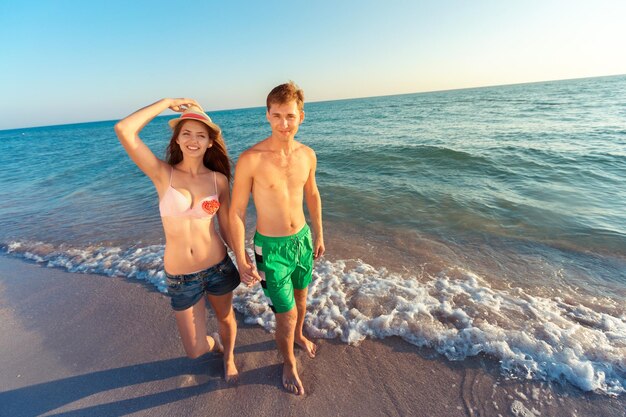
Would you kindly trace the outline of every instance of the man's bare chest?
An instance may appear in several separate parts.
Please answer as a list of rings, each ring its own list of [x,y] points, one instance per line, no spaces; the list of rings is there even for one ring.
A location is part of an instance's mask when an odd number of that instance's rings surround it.
[[[291,189],[295,187],[303,187],[308,178],[310,168],[306,160],[302,158],[294,158],[290,159],[284,158],[267,158],[255,174],[255,182],[265,188],[284,188]]]

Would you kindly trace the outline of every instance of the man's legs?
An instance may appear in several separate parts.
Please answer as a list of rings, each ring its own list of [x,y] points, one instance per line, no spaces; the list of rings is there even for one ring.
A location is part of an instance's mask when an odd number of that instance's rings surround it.
[[[295,327],[294,341],[297,345],[306,350],[310,358],[314,358],[316,353],[317,346],[303,335],[303,326],[306,313],[306,302],[308,291],[308,286],[303,289],[294,289],[294,295],[297,313],[297,319]]]
[[[309,228],[305,225],[300,232],[295,235],[283,237],[267,237],[256,233],[254,238],[256,263],[260,274],[264,279],[261,283],[265,294],[272,302],[274,308],[277,326],[275,335],[278,347],[284,359],[283,378],[283,385],[289,391],[300,395],[304,394],[304,389],[298,374],[294,350],[294,342],[307,351],[310,357],[314,357],[316,346],[303,336],[302,332],[306,308],[307,287],[311,280],[311,273],[313,260],[312,247]],[[267,259],[274,260],[268,263]],[[303,289],[294,289],[294,286]],[[303,265],[309,265],[308,269]]]
[[[304,388],[297,372],[297,366],[293,348],[294,342],[294,335],[296,328],[296,324],[298,317],[297,309],[293,308],[285,313],[276,313],[276,320],[277,324],[275,337],[279,350],[282,355],[284,360],[282,381],[284,388],[295,394],[300,395],[304,395]]]

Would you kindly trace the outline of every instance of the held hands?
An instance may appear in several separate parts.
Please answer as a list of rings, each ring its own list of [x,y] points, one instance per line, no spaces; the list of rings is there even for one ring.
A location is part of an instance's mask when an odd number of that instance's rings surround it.
[[[186,98],[173,98],[171,99],[167,99],[169,109],[176,112],[182,112],[191,107],[197,107],[202,110],[202,108],[194,99]]]
[[[250,259],[246,253],[246,258],[245,262],[238,262],[239,272],[241,280],[248,288],[261,281],[262,280],[255,266]]]

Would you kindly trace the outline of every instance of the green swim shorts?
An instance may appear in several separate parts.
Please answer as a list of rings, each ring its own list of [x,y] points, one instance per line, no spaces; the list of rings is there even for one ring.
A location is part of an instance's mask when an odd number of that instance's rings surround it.
[[[255,233],[254,240],[256,264],[262,278],[261,284],[265,295],[271,300],[271,308],[276,313],[288,312],[295,306],[294,289],[305,289],[311,281],[313,266],[313,244],[309,226],[307,224],[295,235],[280,237],[270,237]]]

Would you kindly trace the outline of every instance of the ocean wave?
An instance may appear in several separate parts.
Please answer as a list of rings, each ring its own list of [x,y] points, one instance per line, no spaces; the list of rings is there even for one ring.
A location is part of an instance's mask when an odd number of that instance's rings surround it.
[[[497,289],[479,275],[459,267],[450,267],[434,275],[420,269],[403,275],[388,272],[385,268],[375,268],[360,260],[323,260],[316,263],[312,284],[309,289],[306,325],[312,336],[320,338],[339,338],[346,343],[357,344],[368,337],[379,338],[398,336],[415,345],[432,348],[452,361],[484,353],[497,359],[504,374],[511,377],[571,383],[582,390],[614,396],[622,395],[626,390],[626,311],[610,299],[598,299],[584,303],[556,291],[554,297],[536,296],[514,286]],[[166,292],[162,267],[163,245],[124,248],[99,246],[77,248],[64,245],[56,246],[40,242],[13,242],[0,245],[2,251],[52,267],[60,267],[72,272],[100,274],[147,280],[161,292]],[[234,291],[234,307],[243,314],[247,323],[257,324],[272,332],[275,328],[275,318],[259,285],[250,289],[241,286]]]
[[[358,261],[323,261],[317,264],[309,294],[309,304],[306,322],[315,337],[336,338],[353,345],[368,337],[380,338],[398,336],[415,345],[433,348],[451,360],[459,360],[482,353],[498,359],[504,372],[508,375],[521,378],[569,382],[583,390],[613,395],[623,394],[626,387],[626,315],[616,316],[595,311],[576,302],[559,297],[547,298],[532,296],[520,289],[496,290],[474,273],[457,268],[442,271],[436,276],[400,276]],[[263,305],[262,292],[257,289],[238,293],[234,300],[239,310],[246,311],[247,321],[272,329],[275,325],[272,314]]]
[[[166,293],[165,277],[162,266],[164,245],[154,245],[143,247],[134,247],[125,248],[96,245],[81,247],[74,247],[67,245],[54,245],[44,242],[12,241],[0,245],[0,250],[12,255],[24,258],[49,267],[59,267],[75,273],[88,273],[99,274],[114,277],[120,277],[144,280],[154,285],[159,292]]]
[[[407,145],[385,144],[385,153],[377,149],[366,148],[354,149],[350,151],[350,157],[346,159],[344,149],[338,148],[329,148],[319,154],[325,159],[325,165],[321,170],[330,170],[333,174],[349,171],[352,176],[362,174],[371,175],[373,160],[377,167],[377,172],[382,169],[406,175],[420,175],[426,170],[454,169],[456,171],[465,171],[468,175],[475,174],[495,176],[505,175],[509,173],[487,156],[469,151],[459,150],[441,146],[421,145]]]

